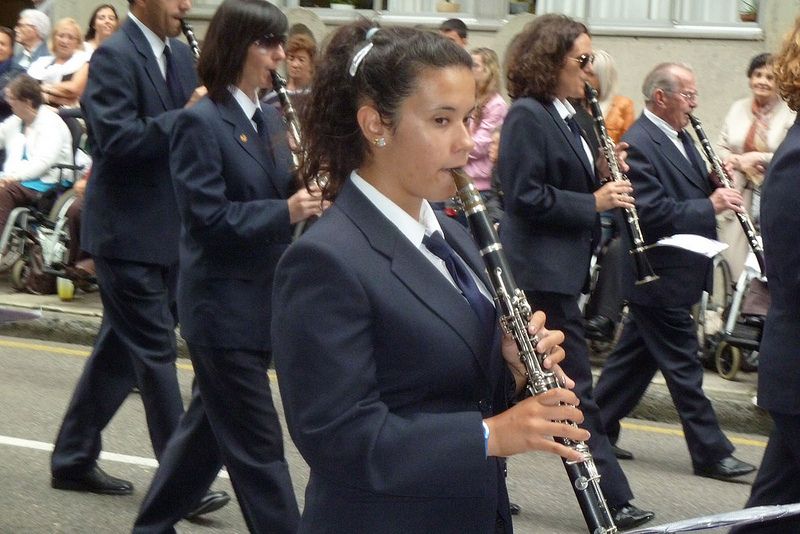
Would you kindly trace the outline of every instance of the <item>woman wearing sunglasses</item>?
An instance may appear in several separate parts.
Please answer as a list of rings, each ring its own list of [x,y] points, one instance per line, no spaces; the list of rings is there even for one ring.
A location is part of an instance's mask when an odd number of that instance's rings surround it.
[[[172,131],[170,165],[181,223],[180,264],[177,300],[182,334],[188,345],[196,377],[192,401],[167,447],[137,519],[133,532],[168,532],[176,522],[191,512],[224,463],[250,532],[295,533],[300,517],[283,449],[282,432],[271,396],[267,370],[272,355],[269,332],[272,272],[292,236],[291,225],[321,212],[321,201],[304,188],[293,194],[289,149],[280,116],[274,108],[259,106],[257,92],[271,87],[271,72],[284,58],[283,43],[288,21],[278,8],[262,0],[224,0],[209,24],[197,71],[209,95],[178,117]]]
[[[513,101],[502,128],[498,168],[506,202],[506,213],[500,224],[500,235],[517,281],[534,307],[545,311],[549,325],[566,333],[564,347],[569,357],[562,363],[567,375],[573,378],[585,419],[583,425],[591,434],[589,445],[601,474],[601,485],[618,527],[626,529],[650,520],[654,515],[631,504],[633,494],[603,429],[597,406],[592,397],[592,378],[578,298],[587,281],[593,242],[600,234],[599,213],[617,207],[633,207],[632,188],[626,183],[608,182],[601,186],[599,180],[607,174],[607,166],[594,162],[584,134],[573,117],[575,110],[567,99],[584,97],[584,85],[592,72],[593,55],[590,34],[583,24],[561,15],[543,15],[524,28],[511,44],[507,57],[508,92]],[[621,143],[619,157],[623,159],[625,145]]]

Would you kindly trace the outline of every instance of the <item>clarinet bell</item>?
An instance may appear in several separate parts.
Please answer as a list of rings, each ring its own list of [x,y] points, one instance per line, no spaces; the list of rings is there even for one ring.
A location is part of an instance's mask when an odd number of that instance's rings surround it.
[[[655,274],[648,260],[644,249],[640,250],[631,250],[631,255],[633,256],[636,278],[635,285],[642,285],[659,279],[658,275]]]

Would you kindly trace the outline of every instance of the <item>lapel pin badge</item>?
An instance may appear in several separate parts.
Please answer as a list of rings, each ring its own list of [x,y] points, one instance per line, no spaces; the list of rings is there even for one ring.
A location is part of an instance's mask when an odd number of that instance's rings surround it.
[[[247,135],[243,133],[241,134],[240,134],[239,138],[242,143],[247,143],[248,139]]]

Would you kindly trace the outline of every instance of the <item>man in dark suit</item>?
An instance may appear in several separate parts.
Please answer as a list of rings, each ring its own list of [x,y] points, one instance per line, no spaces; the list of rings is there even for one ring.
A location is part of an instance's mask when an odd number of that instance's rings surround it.
[[[712,407],[702,389],[703,370],[697,356],[697,336],[690,309],[699,299],[710,278],[711,260],[702,255],[673,247],[657,247],[648,250],[648,257],[659,279],[643,285],[635,285],[631,262],[626,262],[625,287],[630,312],[619,343],[607,362],[595,390],[595,397],[610,439],[616,443],[620,430],[619,421],[635,407],[658,369],[663,373],[681,420],[696,475],[726,480],[751,472],[756,468],[731,456],[734,447],[721,431]],[[629,177],[634,186],[637,208],[644,237],[649,244],[674,234],[694,234],[716,239],[715,215],[729,209],[741,211],[742,197],[737,191],[725,188],[714,189],[700,155],[685,130],[697,102],[695,78],[691,69],[683,64],[666,63],[655,66],[642,83],[647,108],[622,139],[628,143]],[[618,450],[620,456],[633,457],[628,451]]]
[[[601,186],[598,179],[608,168],[595,166],[590,144],[575,118],[576,111],[567,99],[583,99],[585,82],[591,72],[591,39],[584,25],[560,14],[539,17],[519,34],[509,49],[509,93],[515,98],[502,127],[498,169],[506,203],[505,215],[500,224],[500,236],[514,275],[534,307],[544,310],[549,324],[565,333],[564,348],[567,354],[562,368],[576,383],[575,390],[585,417],[582,427],[590,431],[589,445],[601,475],[601,486],[618,526],[628,529],[652,519],[653,514],[631,504],[633,493],[604,433],[599,412],[592,395],[592,375],[578,300],[581,292],[587,285],[592,248],[600,233],[599,213],[617,207],[632,207],[631,187],[623,182],[609,182]]]
[[[96,464],[101,448],[101,432],[135,385],[140,389],[154,452],[159,459],[183,412],[176,374],[175,307],[179,222],[169,169],[168,152],[169,134],[181,108],[193,104],[201,95],[189,47],[172,38],[180,34],[180,20],[192,5],[190,0],[130,0],[130,15],[119,30],[94,53],[82,106],[89,130],[93,159],[93,175],[86,192],[81,241],[94,258],[104,310],[103,319],[92,354],[86,364],[59,431],[51,461],[53,488],[121,495],[133,492],[132,483],[108,475]],[[227,495],[209,495],[216,504],[227,502]]]
[[[760,222],[765,252],[765,258],[771,301],[759,350],[758,375],[758,405],[770,412],[774,425],[746,507],[800,502],[800,457],[797,446],[800,436],[800,361],[798,354],[800,343],[800,248],[797,243],[800,236],[800,184],[797,179],[797,170],[800,163],[800,124],[797,120],[774,155],[762,189]],[[796,25],[775,60],[776,85],[790,108],[796,111],[800,106],[800,91],[796,89],[798,53],[794,43],[800,33],[800,24]],[[783,520],[761,525],[753,525],[732,530],[736,534],[777,534],[800,531],[800,519],[796,515]]]

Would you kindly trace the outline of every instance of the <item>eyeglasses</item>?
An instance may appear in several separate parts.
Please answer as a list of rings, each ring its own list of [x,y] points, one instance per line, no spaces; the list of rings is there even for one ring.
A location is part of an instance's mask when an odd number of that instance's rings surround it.
[[[276,34],[270,33],[257,38],[254,42],[257,46],[265,48],[274,48],[280,45],[280,46],[285,47],[287,38],[285,34]]]
[[[689,102],[694,102],[698,100],[699,94],[698,92],[685,92],[675,91],[664,89],[665,92],[667,92],[679,95]]]
[[[593,64],[595,59],[594,54],[583,54],[577,57],[570,57],[569,59],[573,60],[579,63],[580,69],[585,69],[589,64]]]

